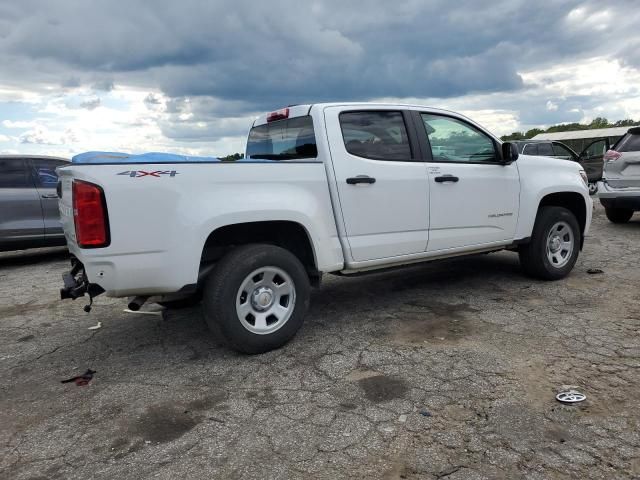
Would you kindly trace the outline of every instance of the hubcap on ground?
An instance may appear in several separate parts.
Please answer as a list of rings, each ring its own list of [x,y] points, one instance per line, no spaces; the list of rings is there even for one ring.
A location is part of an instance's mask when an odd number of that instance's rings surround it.
[[[273,333],[284,325],[289,319],[295,307],[295,286],[290,276],[284,271],[277,267],[270,266],[257,269],[249,274],[242,283],[238,291],[236,303],[236,312],[241,323],[247,330],[257,334],[266,334]]]
[[[572,255],[574,247],[574,237],[573,232],[568,224],[568,223],[561,221],[553,225],[548,234],[546,245],[546,254],[551,265],[557,268],[562,268],[568,263]]]

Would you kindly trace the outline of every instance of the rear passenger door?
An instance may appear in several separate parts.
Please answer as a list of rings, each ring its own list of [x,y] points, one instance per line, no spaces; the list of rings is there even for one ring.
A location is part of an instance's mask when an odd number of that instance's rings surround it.
[[[410,143],[408,129],[413,128],[408,114],[398,109],[356,110],[346,110],[340,107],[327,107],[324,112],[339,202],[344,222],[343,226],[353,260],[357,262],[421,253],[426,250],[429,224],[428,183],[425,163],[417,160],[417,154]]]
[[[44,223],[44,232],[46,237],[54,237],[63,236],[63,232],[59,214],[58,201],[56,190],[58,179],[56,168],[65,164],[64,162],[58,160],[48,159],[39,159],[35,158],[30,160],[33,176],[40,199]]]
[[[27,160],[23,158],[6,158],[0,158],[0,243],[16,242],[15,248],[20,249],[20,240],[42,240],[44,236],[44,225],[39,195],[34,185],[28,166]]]

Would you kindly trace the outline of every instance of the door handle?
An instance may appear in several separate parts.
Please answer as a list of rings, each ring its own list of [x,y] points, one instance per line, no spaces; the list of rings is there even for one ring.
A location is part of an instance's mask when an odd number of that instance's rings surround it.
[[[56,194],[44,194],[40,196],[44,199],[51,199],[58,198],[58,195]]]
[[[459,179],[457,176],[449,175],[445,175],[441,176],[435,177],[435,182],[439,183],[450,182],[454,182],[454,183],[459,181]]]
[[[364,175],[360,175],[355,177],[350,177],[346,179],[347,184],[353,185],[362,183],[363,184],[372,184],[376,182],[375,178]]]

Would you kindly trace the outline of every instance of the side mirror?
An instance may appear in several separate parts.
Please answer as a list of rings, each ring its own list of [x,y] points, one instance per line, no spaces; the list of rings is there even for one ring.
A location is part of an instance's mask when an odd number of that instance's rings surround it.
[[[517,160],[519,156],[518,150],[515,144],[510,142],[506,142],[502,144],[502,161],[504,165],[510,164]]]

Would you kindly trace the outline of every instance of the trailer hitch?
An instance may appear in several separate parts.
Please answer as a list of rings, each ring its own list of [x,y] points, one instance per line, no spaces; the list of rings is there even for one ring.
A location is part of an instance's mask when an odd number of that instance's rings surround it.
[[[89,297],[89,304],[84,307],[85,312],[90,312],[92,307],[94,297],[99,295],[105,291],[100,285],[89,282],[85,272],[84,267],[76,258],[71,260],[72,267],[70,271],[62,275],[64,287],[60,289],[60,295],[61,299],[70,299],[74,300],[87,294]]]

